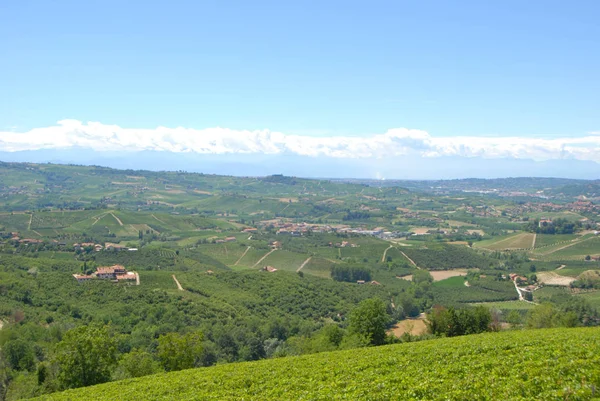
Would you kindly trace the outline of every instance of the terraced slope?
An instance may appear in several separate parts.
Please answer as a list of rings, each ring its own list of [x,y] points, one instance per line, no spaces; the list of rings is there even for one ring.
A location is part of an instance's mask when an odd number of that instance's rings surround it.
[[[176,400],[330,400],[334,399],[363,400],[585,400],[596,398],[600,389],[600,329],[595,328],[561,329],[492,333],[389,346],[234,364],[170,373],[73,390],[44,397],[43,400]]]

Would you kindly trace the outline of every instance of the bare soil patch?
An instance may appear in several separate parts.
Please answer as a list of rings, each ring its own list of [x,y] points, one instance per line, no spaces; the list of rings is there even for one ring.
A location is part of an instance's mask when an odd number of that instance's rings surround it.
[[[537,274],[538,282],[549,285],[564,286],[568,286],[574,281],[576,281],[576,278],[565,276],[561,276],[554,272],[541,272]]]
[[[401,321],[397,323],[389,330],[388,329],[388,334],[392,334],[397,337],[401,337],[403,334],[408,333],[417,336],[423,334],[427,332],[427,327],[423,318],[416,318],[414,319],[408,319]]]

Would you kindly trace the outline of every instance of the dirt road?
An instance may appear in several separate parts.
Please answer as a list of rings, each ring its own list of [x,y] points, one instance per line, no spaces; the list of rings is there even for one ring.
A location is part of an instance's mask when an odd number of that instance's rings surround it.
[[[252,246],[248,246],[241,256],[240,257],[234,264],[235,265],[233,266],[238,265],[238,264],[247,253],[251,247]]]
[[[385,258],[388,250],[394,247],[391,244],[384,252],[382,256],[381,263],[385,262]]]
[[[404,253],[405,252],[400,251],[403,256],[415,267],[418,269],[420,269],[420,267],[418,267],[416,263]]]
[[[177,286],[178,290],[183,291],[185,290],[183,288],[177,279],[175,275],[172,275],[172,277],[175,282]]]
[[[296,271],[297,272],[301,271],[301,269],[305,267],[305,266],[312,258],[313,257],[308,257],[310,258],[306,259]]]
[[[253,268],[257,266],[258,265],[272,253],[276,251],[278,249],[273,249],[266,254],[260,259],[252,266]]]
[[[113,213],[110,213],[113,218],[117,221],[120,226],[123,226],[124,225],[120,219],[116,217]]]

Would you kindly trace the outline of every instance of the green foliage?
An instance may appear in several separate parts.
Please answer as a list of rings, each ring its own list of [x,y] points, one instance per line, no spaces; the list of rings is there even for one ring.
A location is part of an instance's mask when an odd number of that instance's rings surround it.
[[[380,345],[385,343],[385,331],[386,327],[389,322],[389,317],[387,313],[385,304],[381,299],[373,298],[362,301],[352,312],[350,316],[349,332],[360,336],[366,339],[367,343],[374,345]]]
[[[171,373],[64,392],[40,398],[57,401],[78,399],[101,400],[119,400],[136,399],[153,400],[177,399],[259,400],[305,399],[326,400],[411,400],[464,400],[476,398],[483,400],[528,400],[535,399],[549,401],[592,399],[600,386],[600,328],[588,329],[557,329],[533,331],[521,330],[442,339],[438,340],[336,352],[227,365]]]
[[[431,274],[426,270],[418,270],[413,273],[412,277],[412,281],[417,284],[424,283],[433,283],[433,278]]]
[[[116,341],[110,334],[107,327],[93,326],[80,326],[66,332],[62,341],[58,344],[55,361],[59,369],[58,380],[61,388],[73,388],[93,385],[105,382],[110,380],[112,369],[116,364]]]
[[[192,368],[198,366],[202,353],[203,348],[202,346],[203,334],[200,332],[192,332],[187,334],[169,333],[158,338],[158,357],[162,365],[166,371],[174,371]]]
[[[134,350],[123,355],[119,361],[116,376],[118,379],[122,379],[140,377],[157,373],[164,371],[159,364],[150,353],[140,350]]]
[[[435,335],[449,337],[480,333],[492,330],[492,317],[489,309],[482,306],[478,306],[474,308],[464,309],[460,309],[437,307],[433,309],[431,313],[427,315],[427,319],[426,323],[430,332]]]
[[[31,371],[35,367],[36,359],[34,352],[34,348],[31,342],[20,339],[15,339],[5,343],[2,348],[2,350],[7,360],[10,367],[15,370],[26,370]]]
[[[331,276],[335,281],[355,282],[360,280],[367,281],[371,281],[371,273],[369,269],[361,266],[355,266],[333,265],[331,268]]]

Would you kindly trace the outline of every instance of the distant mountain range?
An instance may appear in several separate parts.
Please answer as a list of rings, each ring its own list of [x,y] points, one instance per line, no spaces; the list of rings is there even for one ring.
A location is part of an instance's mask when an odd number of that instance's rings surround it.
[[[313,178],[317,177],[338,178],[432,180],[439,179],[524,177],[554,177],[578,179],[600,179],[600,164],[593,162],[568,159],[538,162],[530,160],[451,157],[425,158],[414,156],[380,159],[361,159],[300,156],[296,154],[222,154],[175,153],[163,151],[117,152],[102,152],[85,149],[70,149],[68,150],[45,150],[10,152],[0,152],[0,160],[10,162],[24,162],[95,165],[124,169],[171,170],[242,176],[261,176],[276,174]]]

